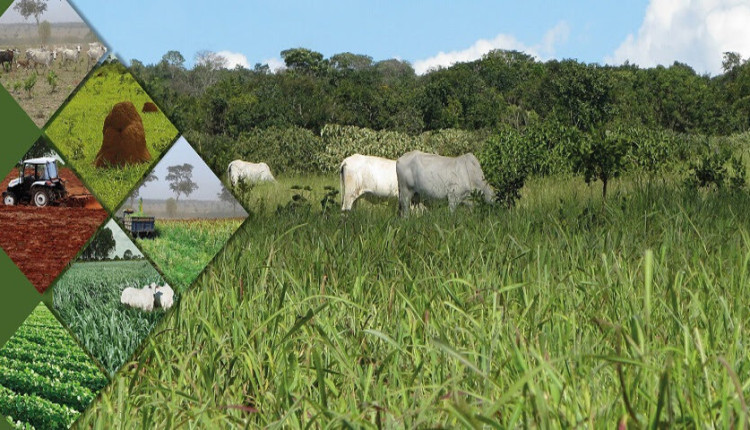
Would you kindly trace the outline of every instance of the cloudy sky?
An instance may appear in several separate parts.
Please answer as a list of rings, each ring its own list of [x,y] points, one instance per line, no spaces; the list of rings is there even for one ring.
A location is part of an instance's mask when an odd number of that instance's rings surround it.
[[[155,167],[154,172],[158,180],[147,183],[140,190],[140,196],[144,199],[164,200],[177,197],[169,188],[169,183],[166,179],[168,172],[168,167],[187,163],[193,166],[192,179],[199,187],[189,197],[181,196],[181,199],[212,201],[218,201],[217,195],[222,191],[223,187],[221,182],[184,138],[180,137]]]
[[[503,1],[493,0],[386,0],[374,1],[352,0],[254,0],[244,1],[216,0],[209,2],[193,0],[74,0],[74,4],[120,57],[127,61],[134,58],[149,63],[157,62],[167,50],[179,50],[191,63],[197,51],[205,49],[222,53],[235,64],[251,67],[257,63],[266,63],[274,67],[281,65],[279,52],[288,48],[303,47],[322,52],[326,57],[343,51],[366,54],[377,60],[397,58],[411,62],[420,74],[433,67],[475,59],[492,49],[517,49],[533,54],[541,60],[571,58],[586,62],[620,64],[627,60],[640,66],[669,65],[675,61],[686,62],[700,73],[720,73],[722,51],[738,51],[745,57],[750,57],[750,0],[575,0],[563,2],[552,0]]]

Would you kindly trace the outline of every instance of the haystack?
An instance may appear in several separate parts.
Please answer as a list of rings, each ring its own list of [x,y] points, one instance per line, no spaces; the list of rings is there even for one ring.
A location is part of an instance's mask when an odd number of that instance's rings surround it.
[[[95,167],[121,167],[146,162],[152,159],[146,145],[145,132],[141,118],[132,102],[126,101],[115,105],[105,120],[103,128],[103,143],[94,161]]]

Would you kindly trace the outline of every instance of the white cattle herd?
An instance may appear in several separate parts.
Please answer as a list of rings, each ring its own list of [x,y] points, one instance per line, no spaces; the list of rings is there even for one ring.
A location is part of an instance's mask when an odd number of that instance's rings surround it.
[[[411,151],[394,160],[373,156],[354,154],[344,159],[339,166],[340,191],[342,200],[341,211],[350,211],[361,196],[367,199],[399,199],[399,213],[406,217],[414,206],[430,200],[447,200],[450,210],[454,211],[460,203],[472,205],[470,198],[476,191],[486,203],[494,203],[495,193],[486,181],[480,165],[476,157],[471,152],[454,158],[416,151]],[[230,162],[226,172],[233,187],[242,179],[252,182],[274,181],[267,163],[250,163],[240,160]]]
[[[148,312],[153,311],[155,307],[160,307],[165,310],[171,308],[174,302],[174,292],[168,284],[160,285],[152,283],[139,288],[129,287],[124,289],[121,294],[121,304],[133,308]]]
[[[26,49],[23,56],[19,50],[15,48],[10,49],[0,50],[0,61],[4,67],[6,63],[10,63],[8,70],[12,72],[13,68],[22,69],[36,69],[40,66],[49,70],[57,61],[61,67],[69,68],[70,65],[77,66],[83,58],[82,52],[83,48],[79,43],[75,45],[57,46],[42,46],[38,48],[32,48]],[[108,49],[98,42],[94,42],[85,47],[86,49],[87,67],[98,62]]]

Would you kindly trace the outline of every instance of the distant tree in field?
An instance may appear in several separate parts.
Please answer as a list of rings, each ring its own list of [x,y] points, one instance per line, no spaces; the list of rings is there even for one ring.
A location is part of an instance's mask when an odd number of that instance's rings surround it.
[[[233,215],[236,214],[236,209],[237,201],[227,187],[222,187],[222,191],[218,193],[218,198],[222,201],[223,201],[232,205],[233,211]]]
[[[172,218],[176,216],[177,210],[177,204],[174,198],[169,198],[165,203],[167,215]]]
[[[129,260],[133,259],[133,252],[129,249],[128,249],[124,252],[123,257],[124,260]]]
[[[192,179],[193,166],[188,163],[172,166],[168,167],[168,173],[165,179],[170,182],[170,189],[175,193],[177,202],[182,195],[187,197],[200,187]]]
[[[81,255],[81,259],[88,260],[100,260],[108,258],[110,253],[114,250],[116,243],[111,229],[104,227],[94,238]]]
[[[42,45],[47,45],[50,40],[52,31],[50,22],[46,20],[38,24],[38,31],[39,35]]]
[[[139,197],[141,189],[151,182],[158,180],[158,178],[153,171],[145,177],[139,187],[134,190],[130,196],[130,204],[131,208],[135,205],[135,200]]]
[[[38,27],[40,23],[39,18],[47,9],[47,0],[19,0],[14,4],[14,9],[22,16],[27,20],[30,16],[34,16],[35,20]]]
[[[578,170],[582,173],[587,184],[597,180],[602,181],[602,200],[606,201],[609,180],[620,176],[625,166],[625,159],[629,146],[629,142],[625,134],[620,128],[611,129],[601,128],[582,140],[574,154],[574,162]]]

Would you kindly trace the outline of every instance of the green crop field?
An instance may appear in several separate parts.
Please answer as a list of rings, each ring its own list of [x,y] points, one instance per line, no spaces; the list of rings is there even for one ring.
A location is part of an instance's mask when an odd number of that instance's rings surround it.
[[[157,237],[153,239],[135,239],[144,253],[148,256],[164,274],[170,284],[178,291],[185,291],[238,228],[241,224],[241,220],[233,219],[223,220],[200,220],[178,221],[156,220]]]
[[[107,383],[105,375],[79,347],[44,304],[39,304],[32,314],[10,340],[0,350],[0,414],[8,419],[17,429],[67,429]]]
[[[96,168],[93,162],[102,144],[103,139],[102,130],[105,118],[116,103],[130,100],[141,115],[145,131],[147,146],[153,161],[157,160],[176,138],[178,133],[176,129],[161,112],[145,114],[140,112],[144,103],[152,101],[135,80],[119,63],[110,63],[102,66],[92,72],[91,76],[58,115],[46,130],[46,134],[77,171],[83,180],[106,208],[114,210],[141,178],[150,168],[151,162],[122,168]]]
[[[120,297],[123,290],[128,287],[140,288],[153,282],[162,286],[163,282],[158,272],[145,260],[135,261],[95,262],[81,262],[73,264],[54,286],[54,307],[60,317],[78,338],[82,344],[102,365],[111,375],[126,362],[163,315],[163,311],[146,312],[126,307],[120,303]]]
[[[601,188],[566,176],[530,180],[516,209],[460,208],[454,215],[442,206],[404,220],[395,215],[395,205],[363,206],[345,216],[336,211],[321,215],[317,201],[333,178],[311,180],[307,210],[257,211],[182,300],[180,308],[156,328],[162,334],[148,340],[143,352],[116,378],[78,424],[77,428],[267,427],[272,428],[616,428],[743,428],[746,424],[750,365],[748,335],[750,312],[750,196],[745,192],[695,190],[670,179],[647,181],[631,176],[611,182],[607,206],[601,204]],[[274,201],[277,185],[251,190],[257,200]]]

